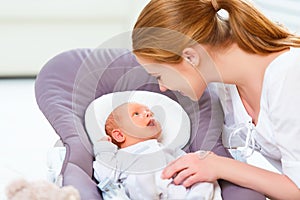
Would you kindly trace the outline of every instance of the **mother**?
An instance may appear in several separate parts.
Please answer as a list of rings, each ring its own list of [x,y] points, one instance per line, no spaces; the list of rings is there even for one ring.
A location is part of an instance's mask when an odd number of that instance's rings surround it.
[[[232,135],[232,132],[238,132],[244,128],[248,134],[246,145],[257,149],[280,170],[282,174],[275,173],[234,160],[218,156],[212,153],[204,159],[200,159],[197,155],[192,153],[179,159],[167,167],[163,173],[163,178],[169,178],[175,175],[174,182],[188,187],[197,182],[224,179],[239,185],[256,190],[273,199],[300,199],[300,139],[300,86],[297,82],[300,77],[300,37],[288,32],[285,28],[270,21],[250,3],[245,0],[153,0],[144,8],[135,25],[132,37],[133,41],[133,50],[139,61],[151,75],[155,76],[159,82],[161,90],[177,90],[194,100],[199,99],[208,83],[219,82],[218,86],[225,117],[224,124],[224,134]],[[219,10],[227,11],[228,15],[220,15]],[[254,142],[249,144],[252,138]]]

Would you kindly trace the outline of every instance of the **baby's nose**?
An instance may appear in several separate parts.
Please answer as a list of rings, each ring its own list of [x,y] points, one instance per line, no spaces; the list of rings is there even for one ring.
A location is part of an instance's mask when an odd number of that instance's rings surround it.
[[[145,111],[145,117],[150,118],[148,117],[152,117],[152,113],[149,111]]]

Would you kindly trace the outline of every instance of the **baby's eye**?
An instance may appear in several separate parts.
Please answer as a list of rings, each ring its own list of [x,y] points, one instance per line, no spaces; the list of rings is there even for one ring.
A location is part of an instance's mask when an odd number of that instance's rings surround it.
[[[140,114],[138,112],[134,112],[133,115],[134,116],[138,116]]]
[[[157,76],[156,79],[157,81],[161,80],[161,76]]]

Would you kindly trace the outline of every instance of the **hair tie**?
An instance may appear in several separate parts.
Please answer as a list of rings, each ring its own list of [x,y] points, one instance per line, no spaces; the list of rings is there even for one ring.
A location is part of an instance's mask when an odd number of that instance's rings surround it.
[[[220,10],[219,6],[217,2],[217,0],[211,0],[211,3],[213,7],[216,12]]]

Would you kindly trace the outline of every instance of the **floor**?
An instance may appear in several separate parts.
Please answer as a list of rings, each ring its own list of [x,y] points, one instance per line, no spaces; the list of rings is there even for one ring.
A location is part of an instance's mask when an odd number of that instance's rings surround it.
[[[58,137],[39,109],[36,103],[34,93],[34,79],[7,79],[1,80],[0,78],[0,103],[1,107],[0,118],[0,132],[2,136],[0,143],[0,200],[5,200],[4,193],[4,189],[7,184],[13,180],[19,178],[24,178],[28,180],[47,179],[47,152],[52,148]],[[274,168],[262,157],[256,153],[248,159],[250,163],[261,166],[267,169],[274,170]]]
[[[0,133],[2,137],[0,141],[0,200],[4,200],[4,189],[6,185],[14,179],[23,178],[28,180],[45,179],[47,178],[47,152],[54,144],[58,138],[52,128],[39,109],[36,103],[34,93],[34,79],[14,80],[0,80],[0,104],[1,108],[0,117]]]

